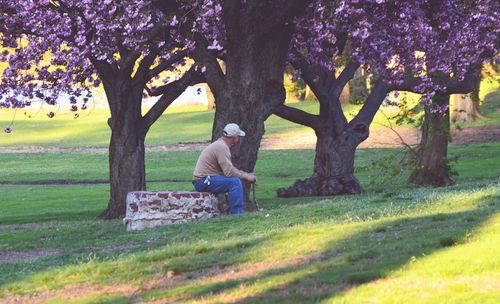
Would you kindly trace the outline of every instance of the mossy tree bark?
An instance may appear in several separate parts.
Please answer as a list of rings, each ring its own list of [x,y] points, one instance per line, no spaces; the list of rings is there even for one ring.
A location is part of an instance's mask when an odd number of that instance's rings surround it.
[[[451,185],[455,183],[450,177],[450,170],[447,157],[448,145],[450,138],[449,107],[444,113],[433,111],[433,108],[449,106],[450,95],[437,95],[433,99],[432,106],[425,105],[425,116],[422,128],[422,138],[417,155],[416,166],[409,179],[409,183],[421,186],[431,186],[438,187]]]

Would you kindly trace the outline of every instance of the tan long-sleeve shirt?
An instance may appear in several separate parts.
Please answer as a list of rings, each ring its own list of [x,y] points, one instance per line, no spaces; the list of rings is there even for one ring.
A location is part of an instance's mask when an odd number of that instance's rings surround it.
[[[193,176],[194,180],[209,176],[231,176],[241,178],[243,178],[245,172],[234,167],[231,160],[231,154],[230,149],[226,142],[221,138],[206,147],[201,153],[196,164]]]

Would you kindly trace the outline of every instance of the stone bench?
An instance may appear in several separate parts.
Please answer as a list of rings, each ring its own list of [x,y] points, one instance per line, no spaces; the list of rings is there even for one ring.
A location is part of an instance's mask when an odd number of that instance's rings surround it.
[[[180,223],[184,223],[216,217],[220,215],[217,198],[214,194],[205,192],[181,191],[134,191],[128,193],[127,197],[126,216],[123,221],[128,231],[139,230],[164,225]]]

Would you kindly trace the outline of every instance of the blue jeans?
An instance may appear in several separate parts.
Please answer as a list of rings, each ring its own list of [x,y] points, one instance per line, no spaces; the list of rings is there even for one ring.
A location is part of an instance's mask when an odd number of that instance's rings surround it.
[[[240,179],[235,177],[217,176],[208,176],[204,178],[196,181],[193,184],[196,190],[200,192],[211,192],[216,194],[223,193],[228,193],[229,199],[229,214],[243,214],[243,187],[242,183]]]

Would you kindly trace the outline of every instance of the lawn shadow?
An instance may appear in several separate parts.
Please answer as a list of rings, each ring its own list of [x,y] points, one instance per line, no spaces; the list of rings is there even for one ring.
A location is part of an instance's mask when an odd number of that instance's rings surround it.
[[[374,280],[384,278],[390,273],[407,264],[412,258],[435,253],[442,249],[459,244],[467,234],[476,229],[495,212],[491,206],[463,212],[414,217],[391,221],[385,221],[342,240],[328,243],[321,252],[298,257],[282,263],[276,262],[277,267],[273,267],[272,263],[245,263],[240,265],[224,263],[213,269],[185,274],[180,280],[145,288],[134,296],[135,300],[197,301],[202,300],[209,302],[266,303],[299,303],[316,302],[338,296],[352,289]],[[266,242],[255,242],[253,247],[247,250],[260,250],[280,239],[279,235]],[[458,227],[454,226],[458,221],[463,223]],[[253,267],[255,271],[247,271]]]
[[[48,212],[37,214],[30,214],[19,216],[9,216],[1,218],[1,223],[0,227],[6,225],[15,225],[32,224],[36,223],[40,224],[57,221],[64,222],[68,222],[86,220],[93,220],[97,218],[98,212],[93,210],[83,211],[74,210],[76,211],[70,211]]]
[[[500,90],[497,90],[487,94],[484,98],[484,100],[480,106],[480,110],[482,114],[486,115],[494,113],[498,111],[500,111]]]

